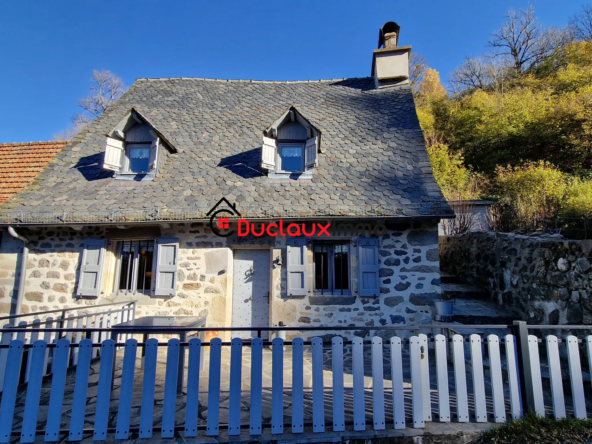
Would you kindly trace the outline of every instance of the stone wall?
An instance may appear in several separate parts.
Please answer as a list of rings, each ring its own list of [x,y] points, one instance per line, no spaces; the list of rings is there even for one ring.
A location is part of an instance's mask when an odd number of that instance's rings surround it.
[[[207,316],[207,323],[211,326],[226,326],[227,312],[226,296],[232,291],[232,258],[230,251],[220,239],[212,234],[201,224],[180,224],[167,228],[159,228],[159,235],[165,237],[179,237],[178,278],[176,297],[153,297],[145,295],[121,296],[113,292],[116,262],[115,254],[117,238],[109,234],[109,229],[104,227],[88,228],[78,231],[63,227],[42,229],[35,231],[18,230],[28,238],[30,248],[23,305],[23,313],[67,308],[80,306],[83,313],[89,306],[117,302],[138,300],[136,316],[157,315],[192,315]],[[80,299],[74,297],[78,282],[78,271],[85,238],[109,238],[103,269],[101,297],[94,299]],[[19,274],[22,243],[4,232],[0,249],[0,313],[8,313],[14,308]],[[132,239],[136,236],[144,237],[131,227],[130,229],[117,231],[129,232],[125,239]]]
[[[416,222],[410,223],[386,224],[386,228],[380,238],[380,297],[358,297],[357,238],[352,236],[336,237],[352,241],[351,272],[352,295],[315,296],[312,286],[313,259],[312,248],[308,250],[310,292],[308,296],[299,298],[288,297],[286,293],[286,238],[223,238],[213,235],[206,224],[198,223],[175,224],[153,227],[158,236],[179,238],[178,282],[176,297],[153,297],[145,295],[119,296],[113,293],[116,262],[115,250],[118,239],[146,238],[141,228],[118,229],[105,227],[89,227],[79,230],[63,227],[32,230],[19,229],[30,240],[23,313],[80,306],[82,312],[92,305],[134,300],[138,301],[137,316],[154,315],[192,315],[207,316],[207,326],[230,326],[232,309],[232,251],[236,248],[262,248],[270,250],[270,325],[277,325],[281,320],[285,325],[322,326],[379,326],[429,324],[432,320],[432,300],[440,295],[440,283],[437,226],[436,222]],[[78,282],[78,271],[84,238],[108,238],[103,274],[101,297],[94,299],[78,299],[74,297]],[[0,313],[9,313],[15,298],[22,244],[4,232],[0,251]],[[272,263],[277,257],[282,257],[282,265]]]
[[[381,287],[379,297],[358,297],[358,276],[357,247],[352,247],[352,296],[326,296],[314,295],[312,289],[312,279],[308,279],[311,287],[308,297],[296,298],[289,298],[286,293],[286,271],[284,266],[276,278],[275,286],[281,288],[281,292],[275,294],[272,309],[272,325],[282,320],[289,325],[330,326],[385,326],[430,324],[433,320],[432,300],[440,297],[440,271],[439,267],[437,226],[436,222],[386,224],[386,233],[380,237],[380,268],[379,272]],[[312,277],[313,263],[312,249],[308,250],[309,273]],[[284,252],[285,241],[278,238],[278,247]]]
[[[532,237],[503,233],[469,233],[459,236],[440,237],[440,254],[442,271],[457,275],[462,281],[474,284],[488,290],[495,301],[516,311],[531,324],[592,324],[592,240],[566,240],[550,237]]]

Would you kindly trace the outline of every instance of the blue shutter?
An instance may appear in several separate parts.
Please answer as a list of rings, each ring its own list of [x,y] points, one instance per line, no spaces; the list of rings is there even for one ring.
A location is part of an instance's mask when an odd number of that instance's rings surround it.
[[[292,238],[287,240],[287,296],[306,296],[308,293],[308,284],[307,273],[308,269],[307,256],[307,239],[303,238]]]
[[[359,248],[358,260],[359,272],[359,292],[360,296],[377,296],[380,294],[379,283],[379,268],[378,239],[374,238],[359,238],[358,244]]]
[[[156,259],[154,269],[155,273],[154,296],[176,296],[177,273],[179,246],[179,242],[177,238],[158,238],[156,241]]]
[[[84,239],[84,248],[79,273],[79,279],[77,291],[77,296],[96,297],[100,296],[101,287],[102,269],[105,253],[106,239]]]

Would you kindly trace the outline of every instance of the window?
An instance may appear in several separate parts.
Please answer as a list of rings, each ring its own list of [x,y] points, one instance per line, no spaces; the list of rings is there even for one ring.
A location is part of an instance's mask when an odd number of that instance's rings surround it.
[[[312,179],[315,169],[318,165],[318,155],[320,148],[321,135],[319,130],[315,127],[293,107],[292,107],[283,114],[269,127],[262,132],[264,133],[261,154],[261,167],[268,170],[268,177],[275,179]]]
[[[143,143],[126,143],[126,154],[128,161],[127,172],[137,174],[148,173],[150,168],[151,146],[151,142],[147,142]]]
[[[152,283],[152,276],[154,253],[154,240],[139,240],[137,241],[119,241],[117,248],[117,266],[115,284],[115,293],[120,294],[150,294]]]
[[[279,146],[280,170],[284,172],[302,172],[305,170],[304,165],[304,144],[280,144]]]
[[[314,262],[314,287],[315,293],[324,294],[351,294],[350,285],[350,246],[349,242],[316,242],[313,244]]]

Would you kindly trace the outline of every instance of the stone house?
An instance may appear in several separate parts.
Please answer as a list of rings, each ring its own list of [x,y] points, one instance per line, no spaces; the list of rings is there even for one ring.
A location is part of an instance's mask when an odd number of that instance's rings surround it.
[[[372,52],[372,77],[314,81],[263,81],[186,78],[140,79],[107,111],[87,127],[50,162],[35,182],[0,206],[0,223],[3,233],[0,255],[0,309],[31,311],[131,300],[138,300],[138,315],[206,315],[208,326],[324,326],[355,325],[376,326],[431,323],[431,300],[440,294],[438,221],[453,216],[432,174],[409,83],[409,46],[397,46],[399,27],[391,21],[380,30],[379,48]],[[18,273],[24,238],[28,241],[29,254],[23,280]],[[17,301],[21,284],[23,300]]]

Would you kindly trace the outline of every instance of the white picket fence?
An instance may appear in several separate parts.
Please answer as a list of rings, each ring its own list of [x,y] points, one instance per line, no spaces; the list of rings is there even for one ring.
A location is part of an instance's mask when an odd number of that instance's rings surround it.
[[[74,329],[109,328],[113,325],[135,319],[135,304],[131,303],[118,307],[100,308],[87,307],[76,310],[87,312],[81,315],[69,314],[64,320],[62,316],[54,318],[50,316],[43,320],[37,318],[31,322],[21,320],[18,325],[6,324],[2,327],[6,329],[19,328],[18,333],[12,332],[1,332],[0,344],[7,345],[15,338],[26,344],[32,344],[40,339],[47,343],[56,343],[62,336],[72,344],[79,344],[83,336],[83,331],[71,331],[63,333],[51,331],[59,328]],[[0,393],[4,388],[5,375],[7,370],[8,358],[8,349],[3,347],[0,351]],[[92,331],[90,338],[94,344],[108,339],[109,332]],[[43,376],[53,371],[48,368],[51,349],[46,348],[44,361],[40,364]],[[78,359],[79,349],[73,346],[72,351],[68,353],[68,366],[76,365]],[[24,382],[28,382],[30,375],[31,360],[28,360],[25,372]],[[98,348],[94,348],[91,357],[96,358],[98,354]]]
[[[35,339],[28,348],[21,338],[12,340],[6,349],[4,387],[0,407],[0,443],[10,442],[12,433],[20,435],[20,443],[32,443],[37,434],[44,434],[47,442],[59,441],[67,432],[69,441],[79,441],[92,432],[94,440],[105,440],[111,432],[115,439],[130,439],[130,433],[139,433],[139,438],[151,438],[157,430],[162,438],[171,438],[181,429],[185,437],[208,436],[218,436],[224,428],[229,436],[239,435],[247,426],[251,436],[260,436],[265,427],[270,427],[273,435],[304,433],[307,426],[317,433],[346,431],[346,409],[344,375],[353,381],[353,431],[416,428],[423,428],[428,421],[451,422],[502,422],[523,417],[515,337],[490,335],[484,341],[475,333],[466,340],[460,334],[448,339],[443,335],[436,335],[432,341],[421,333],[405,341],[393,336],[387,344],[378,336],[366,344],[357,336],[351,342],[351,376],[344,371],[344,337],[334,337],[330,346],[331,368],[325,367],[323,355],[330,347],[317,337],[308,343],[299,337],[285,343],[280,337],[272,341],[271,423],[263,424],[263,390],[264,342],[257,338],[245,344],[239,337],[230,342],[230,363],[228,424],[220,424],[221,367],[223,342],[217,337],[206,343],[196,338],[183,345],[175,338],[162,345],[154,337],[141,345],[134,339],[127,339],[120,352],[123,360],[117,411],[110,410],[117,344],[109,338],[93,345],[94,340],[59,339],[53,347],[53,370],[47,420],[38,429],[38,415],[43,378],[46,373],[48,341]],[[587,418],[583,378],[577,337],[568,336],[566,342],[574,415],[579,418]],[[554,335],[544,338],[548,352],[553,415],[557,418],[566,417],[558,339]],[[537,414],[545,415],[545,401],[539,356],[539,338],[528,336]],[[83,428],[90,419],[85,415],[91,360],[99,346],[101,351],[97,397],[92,430]],[[68,429],[61,429],[66,378],[71,352],[76,354],[73,400]],[[158,350],[166,349],[165,381],[162,416],[154,414]],[[243,354],[250,351],[249,423],[241,423],[241,409]],[[304,374],[305,350],[311,355],[312,389],[312,423],[306,423]],[[198,426],[199,378],[208,371],[207,423]],[[188,352],[187,385],[186,396],[176,394],[180,352]],[[15,416],[21,370],[25,349],[28,356],[25,404]],[[142,378],[142,388],[139,427],[131,427],[135,378]],[[286,385],[291,387],[291,424],[283,423],[287,402],[284,397]],[[291,345],[291,385],[284,382],[285,354]],[[372,387],[365,383],[365,358],[370,347]],[[209,347],[209,368],[200,370],[200,356]],[[592,362],[592,335],[585,339],[588,360]],[[145,347],[142,369],[138,368],[138,348]],[[178,407],[185,407],[184,423],[177,423]],[[371,390],[371,411],[366,411],[365,396]],[[325,388],[326,372],[330,372],[331,386]],[[116,425],[110,428],[109,419],[116,412]],[[384,371],[389,365],[390,381],[384,379]],[[405,405],[410,407],[411,415],[406,418]],[[383,353],[390,354],[390,362],[383,359]],[[386,402],[385,393],[390,394],[391,404]],[[331,393],[330,401],[326,399],[327,388]],[[435,366],[430,366],[429,359],[435,359]],[[411,380],[404,380],[405,369]],[[328,411],[333,415],[327,425]],[[15,418],[23,418],[21,423],[15,423]]]

